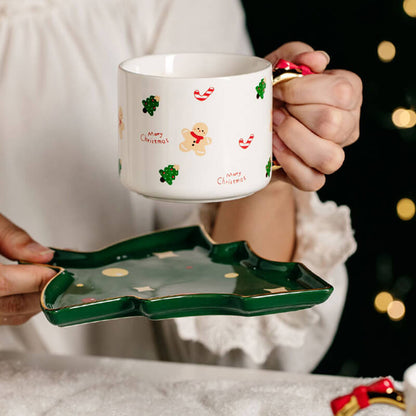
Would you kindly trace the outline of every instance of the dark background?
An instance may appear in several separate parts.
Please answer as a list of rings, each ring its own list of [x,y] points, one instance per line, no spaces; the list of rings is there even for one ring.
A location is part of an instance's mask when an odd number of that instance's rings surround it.
[[[262,57],[287,41],[299,40],[307,43],[316,49],[327,51],[331,57],[329,68],[341,68],[353,71],[361,77],[364,87],[364,102],[362,111],[360,140],[346,149],[346,161],[340,170],[327,178],[327,183],[319,193],[322,200],[332,200],[350,207],[358,250],[347,262],[350,279],[347,302],[336,337],[331,348],[314,372],[364,377],[389,375],[402,380],[404,370],[416,361],[415,335],[416,322],[415,249],[415,218],[404,222],[396,215],[396,204],[403,197],[416,200],[415,176],[416,127],[405,129],[395,128],[390,116],[397,107],[416,108],[416,19],[404,13],[402,0],[351,0],[347,2],[325,1],[287,1],[243,0],[247,18],[247,26],[257,55]],[[406,305],[406,315],[399,321],[392,321],[387,314],[377,312],[374,307],[374,297],[381,291],[387,291]],[[390,63],[382,62],[377,56],[377,47],[382,40],[388,40],[396,46],[396,56]]]

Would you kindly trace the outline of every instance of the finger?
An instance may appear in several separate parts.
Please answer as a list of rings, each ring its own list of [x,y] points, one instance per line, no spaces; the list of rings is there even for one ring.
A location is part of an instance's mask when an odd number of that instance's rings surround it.
[[[29,294],[25,294],[13,295],[0,298],[0,316],[6,317],[10,317],[16,315],[32,315],[39,312],[41,310],[40,305],[40,293],[31,293]]]
[[[323,104],[330,105],[345,110],[352,110],[361,105],[362,98],[360,93],[357,89],[355,81],[353,81],[354,77],[345,74],[343,70],[341,73],[332,73],[314,74],[292,80],[278,84],[278,88],[273,88],[273,93],[274,97],[288,104]]]
[[[362,101],[362,94],[363,86],[361,78],[356,74],[352,72],[345,70],[338,69],[334,70],[329,70],[325,71],[325,74],[333,76],[337,76],[347,78],[352,85],[357,94],[359,95],[360,101],[360,105]]]
[[[354,141],[358,138],[359,122],[359,112],[355,111],[345,111],[332,106],[315,104],[309,104],[305,105],[287,105],[286,108],[289,113],[298,120],[316,135],[324,139],[329,140],[340,145],[344,146]]]
[[[289,42],[267,55],[265,58],[275,65],[279,59],[283,59],[291,61],[296,64],[302,64],[307,66],[314,72],[321,73],[331,61],[329,55],[324,51],[315,51],[311,46],[301,42]]]
[[[308,166],[324,174],[331,174],[340,168],[343,163],[345,156],[344,152],[340,146],[328,140],[320,138],[312,132],[296,119],[287,113],[284,118],[279,120],[279,125],[274,125],[274,131],[283,143]]]
[[[296,55],[293,59],[293,63],[300,65],[305,65],[310,68],[313,72],[318,73],[323,72],[326,68],[330,61],[329,55],[324,51],[309,51],[307,52],[303,52]]]
[[[296,56],[302,53],[307,52],[312,52],[313,48],[307,44],[302,42],[296,42],[290,42],[286,43],[269,54],[264,58],[268,60],[274,65],[278,59],[285,59],[291,61],[293,61]]]
[[[14,326],[21,325],[25,323],[32,317],[38,313],[39,311],[35,313],[16,315],[14,315],[0,316],[0,326],[3,325]]]
[[[53,250],[43,246],[33,240],[25,231],[18,227],[1,214],[0,215],[0,253],[6,257],[13,260],[23,260],[31,262],[37,262],[42,263],[50,261],[53,256]]]
[[[280,178],[289,182],[301,190],[308,191],[318,191],[325,183],[325,175],[309,167],[295,154],[287,147],[277,135],[276,133],[273,133],[273,151],[280,165],[282,166],[283,170],[279,170],[275,173],[276,177]]]
[[[57,272],[53,269],[45,266],[25,265],[0,265],[0,297],[26,293],[39,292],[43,289],[46,284]]]

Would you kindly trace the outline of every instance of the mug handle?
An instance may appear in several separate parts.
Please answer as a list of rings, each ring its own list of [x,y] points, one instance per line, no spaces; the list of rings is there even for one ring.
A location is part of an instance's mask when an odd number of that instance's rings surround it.
[[[283,59],[279,59],[275,65],[273,69],[272,75],[273,79],[272,83],[273,87],[279,83],[288,81],[294,78],[302,77],[307,75],[314,74],[308,66],[304,65],[297,65],[293,63]],[[278,163],[278,161],[273,154],[272,172],[281,168],[283,168]]]

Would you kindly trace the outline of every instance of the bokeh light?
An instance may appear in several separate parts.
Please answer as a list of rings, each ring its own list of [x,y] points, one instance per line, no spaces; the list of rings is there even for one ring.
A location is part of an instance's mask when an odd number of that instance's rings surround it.
[[[394,110],[392,114],[392,121],[395,126],[401,128],[411,128],[415,126],[416,124],[416,113],[415,111],[411,109],[407,109],[400,107]]]
[[[404,318],[406,310],[405,306],[403,302],[399,300],[394,300],[389,304],[387,309],[387,313],[390,319],[394,321],[398,321]]]
[[[403,3],[403,8],[406,14],[410,16],[411,17],[416,17],[416,0],[404,0]]]
[[[383,62],[389,62],[393,60],[396,54],[396,50],[395,46],[392,42],[388,41],[382,41],[378,46],[377,51],[379,59]]]
[[[397,214],[400,219],[404,221],[408,221],[412,219],[414,216],[416,211],[416,207],[414,202],[409,198],[402,198],[397,202],[396,209]]]
[[[386,313],[389,305],[394,300],[392,295],[389,292],[383,291],[377,294],[374,300],[374,306],[376,310],[380,313]]]

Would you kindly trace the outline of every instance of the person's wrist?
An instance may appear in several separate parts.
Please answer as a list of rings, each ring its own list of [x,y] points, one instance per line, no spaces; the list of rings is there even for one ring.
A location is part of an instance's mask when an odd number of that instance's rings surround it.
[[[285,181],[280,178],[276,177],[276,175],[272,175],[272,178],[270,182],[263,190],[266,193],[274,193],[282,195],[282,194],[289,195],[293,195],[293,187],[290,183]]]

